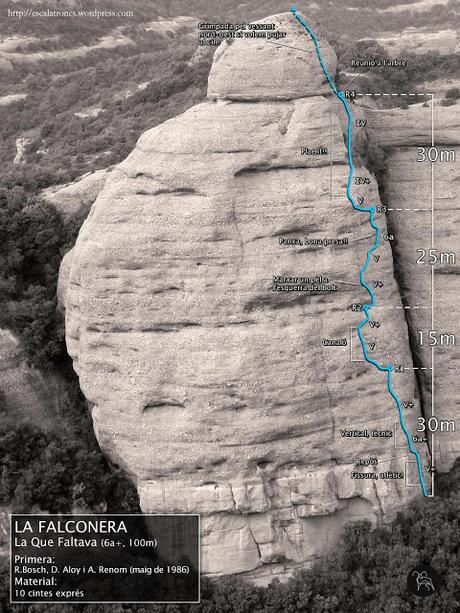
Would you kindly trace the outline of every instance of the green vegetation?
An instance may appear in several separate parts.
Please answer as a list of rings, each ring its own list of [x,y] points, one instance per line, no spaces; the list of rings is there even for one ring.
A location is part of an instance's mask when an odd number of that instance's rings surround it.
[[[55,513],[71,512],[75,507],[103,512],[139,512],[136,492],[125,476],[115,469],[110,469],[95,440],[85,401],[75,384],[69,384],[61,400],[66,412],[63,417],[62,429],[52,433],[42,431],[38,425],[25,422],[18,423],[15,417],[7,413],[5,406],[0,414],[0,502],[9,505],[15,512],[29,512],[33,509]]]
[[[455,87],[448,90],[445,95],[445,98],[448,99],[456,100],[460,98],[460,89],[457,87]]]
[[[52,363],[58,364],[66,360],[62,319],[56,310],[56,290],[59,267],[62,256],[75,240],[78,227],[70,226],[73,235],[69,237],[69,230],[65,228],[58,213],[51,205],[44,203],[32,192],[20,186],[10,187],[0,187],[0,326],[10,328],[21,336],[31,361],[36,366],[45,369]]]
[[[147,31],[147,22],[184,14],[184,1],[106,0],[103,8],[135,11],[132,18],[73,19],[70,29],[68,19],[12,19],[1,13],[0,26],[5,34],[35,37],[21,42],[19,53],[61,52],[33,63],[17,58],[0,68],[1,95],[25,93],[25,99],[0,108],[0,160],[3,177],[0,187],[0,324],[20,335],[31,363],[45,373],[59,374],[63,382],[59,412],[60,428],[52,433],[29,421],[19,421],[9,410],[0,392],[0,502],[18,511],[66,512],[79,507],[116,512],[139,512],[137,494],[129,481],[102,456],[93,432],[88,406],[81,394],[65,348],[62,317],[56,312],[56,285],[61,258],[73,245],[82,219],[76,218],[64,224],[54,208],[40,199],[39,190],[53,184],[67,182],[88,171],[118,163],[129,154],[141,133],[180,113],[204,99],[211,58],[210,49],[192,59],[196,49],[195,31],[187,26],[178,28],[175,34]],[[458,505],[460,501],[460,465],[449,475],[436,478],[442,498],[416,501],[389,526],[372,531],[366,523],[349,527],[339,548],[309,570],[302,571],[285,584],[275,583],[265,589],[251,586],[236,578],[203,582],[203,603],[199,606],[40,605],[20,607],[7,604],[8,569],[5,563],[0,575],[0,612],[40,613],[117,613],[123,611],[161,613],[234,613],[405,612],[421,610],[418,600],[404,589],[407,571],[418,562],[430,562],[443,579],[439,597],[425,600],[423,611],[452,612],[460,610]],[[413,26],[458,24],[454,0],[425,12],[377,13],[367,0],[350,0],[344,4],[360,11],[346,10],[342,3],[319,0],[307,14],[327,24],[323,34],[333,42],[339,57],[340,87],[350,82],[350,58],[387,57],[385,50],[372,38],[349,43],[356,38],[398,31],[409,15]],[[435,52],[419,55],[403,54],[409,65],[403,69],[374,68],[353,83],[363,93],[415,91],[424,81],[459,74],[460,54],[443,56]],[[289,9],[282,0],[251,4],[225,0],[190,0],[186,13],[205,21],[248,21]],[[374,143],[369,141],[359,155],[382,185],[386,166],[385,153]],[[131,43],[111,49],[97,48],[76,57],[65,53],[77,47],[96,45],[103,37],[121,35]],[[27,139],[23,162],[13,165],[18,137]],[[99,0],[75,0],[74,6],[88,10],[101,7]],[[448,90],[443,104],[454,104],[460,96],[458,88]],[[397,0],[380,0],[379,9],[402,4]],[[376,99],[376,103],[407,105],[407,101]]]
[[[61,427],[55,434],[42,431],[40,424],[21,422],[8,410],[4,398],[0,396],[0,500],[24,512],[36,507],[44,511],[57,512],[69,511],[79,500],[90,509],[106,503],[112,509],[138,509],[137,498],[132,487],[122,475],[110,469],[97,444],[86,404],[82,396],[65,347],[63,321],[56,309],[56,290],[59,267],[62,256],[73,245],[82,219],[73,219],[65,227],[53,206],[42,202],[34,192],[36,184],[32,182],[27,187],[3,185],[0,189],[0,325],[13,330],[22,340],[30,362],[42,371],[51,371],[60,375],[65,391],[61,391]]]
[[[442,106],[451,106],[456,104],[456,102],[460,97],[460,89],[457,87],[453,87],[455,88],[450,88],[446,93],[444,98],[441,102]]]
[[[5,34],[27,37],[21,44],[22,56],[39,51],[54,51],[54,56],[26,60],[6,55],[4,64],[0,63],[0,83],[3,95],[26,94],[26,98],[0,108],[0,160],[5,178],[13,182],[17,174],[37,177],[42,185],[69,181],[86,172],[118,163],[130,152],[141,133],[182,112],[205,97],[212,50],[206,49],[190,63],[196,48],[196,32],[192,23],[176,24],[174,33],[149,29],[158,18],[171,19],[184,14],[184,4],[178,0],[148,3],[143,0],[106,0],[104,9],[133,10],[134,17],[72,18],[72,27],[68,28],[68,18],[11,18],[0,14],[0,26]],[[364,31],[368,37],[400,32],[401,24],[409,21],[414,26],[428,25],[436,29],[437,24],[454,28],[459,19],[452,1],[446,5],[412,15],[409,9],[401,13],[370,10],[365,0],[349,0],[345,5],[321,0],[305,12],[323,31],[339,52],[339,69],[343,72],[350,71],[350,58],[365,55],[370,52],[385,58],[388,53],[373,40],[362,40]],[[460,54],[442,55],[431,53],[419,55],[404,53],[409,65],[404,69],[373,69],[355,83],[363,93],[412,90],[427,79],[458,74]],[[206,0],[191,0],[185,14],[197,20],[245,22],[287,10],[286,4],[280,0],[253,5],[233,1],[218,0],[210,6]],[[93,48],[81,55],[72,55],[70,51],[99,43],[108,36],[130,42],[113,48]],[[15,167],[13,163],[18,137],[26,139],[23,162]],[[101,7],[97,0],[76,0],[71,4],[76,8],[88,10]],[[396,0],[387,0],[378,6],[382,9],[402,4]],[[382,104],[407,104],[406,100],[378,100]],[[341,86],[351,79],[344,74]]]
[[[337,548],[310,569],[301,571],[284,584],[275,581],[267,588],[251,586],[235,576],[213,581],[203,580],[201,605],[91,605],[71,606],[56,605],[12,606],[7,603],[8,571],[6,564],[0,575],[0,602],[4,601],[4,613],[77,613],[282,613],[397,613],[422,611],[426,613],[452,613],[460,609],[460,533],[458,523],[458,508],[460,501],[460,462],[451,473],[437,477],[437,497],[433,499],[420,499],[414,502],[389,525],[372,530],[368,523],[361,522],[349,526]],[[439,593],[423,600],[409,592],[406,587],[406,579],[410,569],[419,564],[430,564],[440,576]]]
[[[26,99],[7,107],[0,107],[0,119],[2,140],[0,146],[0,159],[5,170],[4,176],[9,183],[14,184],[18,176],[36,177],[41,186],[72,180],[88,171],[106,167],[125,158],[134,147],[136,141],[142,132],[182,112],[205,97],[209,58],[190,66],[183,60],[193,52],[176,55],[173,68],[164,51],[157,51],[155,78],[151,78],[151,56],[141,52],[137,58],[109,57],[92,67],[75,71],[56,79],[50,85],[50,75],[40,71],[24,80]],[[28,139],[22,164],[15,167],[13,163],[16,147],[16,140],[20,135]],[[80,116],[75,113],[85,114],[93,108],[101,109],[97,116]],[[138,90],[138,84],[148,84],[144,90]]]
[[[361,93],[369,93],[373,94],[384,93],[424,93],[420,86],[427,81],[456,76],[460,70],[460,54],[442,55],[437,52],[430,52],[422,54],[404,52],[404,58],[407,62],[407,66],[398,68],[381,66],[376,66],[364,69],[351,67],[351,59],[364,60],[383,59],[387,57],[387,52],[379,43],[371,39],[366,39],[355,42],[348,42],[336,41],[335,46],[338,56],[338,80],[340,88],[346,88],[349,81]],[[406,109],[409,104],[424,102],[427,98],[421,95],[408,98],[388,97],[378,97],[374,99],[379,106],[399,106]],[[359,77],[353,78],[350,74],[356,75],[362,71]]]

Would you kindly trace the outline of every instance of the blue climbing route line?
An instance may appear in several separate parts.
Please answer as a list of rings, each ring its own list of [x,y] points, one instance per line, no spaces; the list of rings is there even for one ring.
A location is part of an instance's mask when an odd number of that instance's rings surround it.
[[[368,249],[365,262],[360,270],[359,277],[361,285],[366,289],[371,299],[370,303],[364,304],[362,308],[365,313],[365,318],[358,324],[357,331],[366,361],[372,364],[380,371],[387,373],[387,386],[390,394],[396,403],[398,410],[400,423],[407,439],[409,450],[416,458],[420,483],[424,496],[428,496],[424,482],[421,460],[418,450],[413,445],[411,437],[404,420],[402,404],[392,385],[393,364],[384,366],[369,356],[362,330],[370,319],[370,311],[375,304],[375,296],[371,288],[364,279],[364,274],[371,260],[371,254],[379,246],[381,230],[375,222],[375,207],[362,207],[357,204],[351,193],[351,188],[354,170],[352,154],[352,114],[343,92],[338,91],[327,70],[316,35],[294,6],[290,11],[302,25],[313,40],[318,58],[326,78],[332,90],[342,103],[346,111],[348,119],[347,142],[349,169],[349,174],[347,186],[347,197],[355,210],[362,212],[369,213],[370,224],[377,234],[374,245]]]

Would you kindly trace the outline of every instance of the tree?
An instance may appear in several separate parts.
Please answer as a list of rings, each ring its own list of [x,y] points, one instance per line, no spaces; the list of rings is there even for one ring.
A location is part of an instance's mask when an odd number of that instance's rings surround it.
[[[445,95],[445,99],[456,100],[460,98],[460,90],[457,86],[448,90],[447,91]]]
[[[22,479],[16,489],[15,496],[15,511],[20,512],[26,512],[37,505],[41,510],[53,513],[65,513],[71,510],[73,499],[73,471],[75,467],[75,451],[72,445],[68,446],[62,445],[61,441],[52,441],[38,462],[31,463],[25,472]]]
[[[22,476],[23,471],[40,456],[48,443],[48,439],[47,435],[33,425],[23,423],[15,426],[12,421],[3,416],[0,426],[0,500],[7,503],[11,498]]]

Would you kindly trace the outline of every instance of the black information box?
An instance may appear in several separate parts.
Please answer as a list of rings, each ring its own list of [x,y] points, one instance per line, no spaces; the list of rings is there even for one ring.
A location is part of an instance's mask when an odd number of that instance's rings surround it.
[[[200,597],[199,515],[186,514],[107,514],[57,515],[11,514],[11,552],[10,603],[64,602],[71,603],[199,603]]]

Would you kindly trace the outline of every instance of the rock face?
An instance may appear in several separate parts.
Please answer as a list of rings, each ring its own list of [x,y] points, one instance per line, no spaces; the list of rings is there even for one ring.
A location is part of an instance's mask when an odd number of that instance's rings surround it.
[[[257,24],[276,24],[278,31],[289,32],[288,43],[291,48],[275,45],[273,39],[258,38],[251,40],[244,38],[224,42],[216,51],[208,82],[208,97],[212,99],[249,100],[288,100],[330,92],[330,88],[323,72],[319,67],[319,63],[313,44],[309,42],[306,48],[306,32],[299,26],[294,28],[292,23],[294,18],[291,12],[281,15],[260,20]],[[326,65],[334,70],[336,62],[335,54],[327,43],[323,41],[322,52]]]
[[[460,316],[457,281],[459,270],[457,249],[460,221],[460,206],[458,185],[460,181],[460,172],[458,161],[460,154],[460,116],[458,104],[446,107],[435,102],[433,111],[434,142],[440,158],[432,164],[429,160],[416,162],[418,155],[417,147],[424,147],[428,151],[432,144],[432,114],[431,101],[424,105],[415,105],[407,110],[380,111],[366,110],[369,134],[386,149],[388,157],[388,171],[386,195],[388,220],[395,237],[393,251],[411,339],[423,412],[427,419],[433,414],[440,420],[455,420],[458,416],[458,400],[456,392],[460,354],[457,346],[446,345],[429,347],[428,332],[433,329],[440,333],[460,335]],[[437,431],[429,438],[434,451],[433,464],[437,470],[449,470],[460,453],[460,442],[458,433],[450,431]],[[433,261],[429,251],[436,248],[434,265],[417,263],[424,249],[423,262]],[[419,331],[424,332],[424,343],[420,345]],[[434,386],[434,407],[431,401]],[[433,288],[433,311],[431,296]]]
[[[65,221],[77,215],[84,216],[88,214],[91,207],[103,187],[108,174],[112,168],[109,168],[86,174],[77,181],[64,185],[55,186],[42,190],[41,197],[48,202],[55,206]]]
[[[16,139],[16,152],[15,156],[13,160],[13,164],[20,164],[23,160],[25,152],[26,147],[32,142],[32,138],[21,137]]]
[[[103,451],[135,479],[144,512],[199,512],[202,516],[202,569],[209,575],[243,573],[262,582],[312,561],[334,544],[345,523],[351,519],[386,520],[420,492],[412,457],[399,426],[397,409],[386,387],[386,375],[364,361],[355,330],[363,315],[350,306],[370,300],[357,278],[375,238],[367,214],[354,211],[345,195],[349,169],[337,101],[323,86],[324,77],[311,41],[290,13],[266,19],[288,33],[279,49],[264,40],[245,40],[220,47],[210,77],[209,100],[143,134],[131,155],[111,173],[81,230],[75,249],[65,258],[60,285],[66,312],[66,337],[83,392],[93,405],[94,428]],[[382,239],[365,274],[370,283],[376,281],[376,302],[385,306],[373,317],[379,325],[365,330],[366,342],[374,344],[373,359],[410,367],[394,378],[394,389],[409,404],[404,413],[408,429],[415,432],[419,410],[406,324],[395,279],[390,243]],[[351,479],[351,472],[368,472],[370,468],[356,465],[358,458],[371,462],[377,472],[402,471],[406,479]],[[362,167],[355,174],[367,180],[355,191],[368,202],[379,204],[375,179]],[[309,277],[308,291],[273,291],[282,284],[275,277]],[[324,39],[320,41],[330,72],[334,72],[335,58]],[[388,436],[348,437],[342,431],[367,431]],[[383,236],[387,232],[384,214],[375,215]],[[423,464],[429,463],[424,445],[418,445]]]

